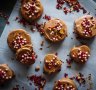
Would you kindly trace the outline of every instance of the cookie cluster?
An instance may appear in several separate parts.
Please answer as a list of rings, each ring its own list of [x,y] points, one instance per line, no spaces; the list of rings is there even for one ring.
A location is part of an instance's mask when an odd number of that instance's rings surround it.
[[[16,59],[20,62],[26,65],[30,65],[34,63],[35,63],[35,52],[33,51],[33,47],[32,47],[30,35],[25,31],[21,29],[17,30],[15,30],[9,33],[11,34],[8,35],[8,39],[7,39],[9,47],[14,51],[16,52]]]
[[[10,32],[7,39],[8,45],[16,54],[16,60],[20,62],[25,65],[31,65],[35,63],[36,55],[33,49],[31,40],[30,36],[25,30],[19,29],[17,30],[13,30],[15,31]],[[51,41],[52,42],[57,42],[63,40],[67,37],[67,26],[65,22],[59,19],[54,18],[54,19],[49,20],[44,24],[44,28],[42,24],[43,31],[45,38]],[[79,36],[83,38],[91,38],[95,36],[96,36],[96,19],[90,15],[87,15],[80,18],[75,21],[75,33]],[[36,21],[36,20],[40,18],[43,12],[43,8],[41,3],[40,0],[22,0],[20,11],[23,18],[28,22]],[[61,70],[62,61],[61,63],[61,61],[56,55],[52,54],[47,54],[44,59],[44,64],[43,68],[45,73],[51,74]],[[72,48],[70,52],[70,55],[73,60],[79,63],[85,63],[88,59],[90,55],[90,48],[86,45],[80,45],[82,46],[77,46]],[[77,88],[75,84],[72,79],[67,78],[63,78],[59,80],[54,84],[53,90],[77,90]],[[13,71],[7,66],[7,65],[4,64],[0,65],[0,84],[12,78],[14,75]],[[77,0],[70,1],[72,0],[66,0],[66,1],[75,11],[79,11],[80,7],[81,7]],[[32,81],[35,81],[36,80],[40,86],[41,85],[41,83],[43,88],[46,82],[45,81],[45,80],[40,77],[36,79],[36,78],[36,76],[34,76],[35,79]],[[63,5],[65,1],[63,0],[57,0],[58,3],[61,3],[57,5],[57,7],[62,7],[58,5]],[[44,80],[43,81],[43,83],[37,81],[41,81],[40,79]],[[64,8],[64,12],[66,13],[66,8]],[[39,24],[38,27],[40,27]],[[72,7],[73,6],[75,7]]]

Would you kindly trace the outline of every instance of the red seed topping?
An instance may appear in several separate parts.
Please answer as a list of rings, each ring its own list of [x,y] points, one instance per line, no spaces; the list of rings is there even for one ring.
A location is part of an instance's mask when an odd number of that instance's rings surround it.
[[[9,25],[11,23],[8,21],[6,21],[6,24]]]
[[[58,9],[62,9],[63,5],[61,4],[57,4],[56,7]]]
[[[65,2],[65,0],[57,0],[57,3],[62,4],[66,3]]]
[[[44,23],[40,24],[36,22],[32,22],[30,23],[26,21],[26,20],[22,18],[23,19],[20,18],[16,19],[16,18],[14,19],[18,21],[18,23],[19,23],[26,27],[26,25],[29,25],[32,32],[33,32],[37,31],[35,30],[36,28],[38,32],[42,35],[44,34],[44,24],[42,24]]]
[[[44,33],[44,31],[43,24],[40,24],[36,23],[35,25],[37,29],[40,33],[42,36]]]
[[[78,57],[81,61],[82,62],[88,61],[87,60],[89,56],[90,56],[88,52],[84,52],[80,50],[78,50]]]
[[[0,70],[0,82],[2,83],[3,80],[11,79],[12,77],[11,76],[7,76],[7,72],[6,74],[7,68],[6,71],[1,69]]]
[[[66,73],[64,73],[64,77],[67,78],[68,76],[68,74]]]
[[[82,7],[78,1],[79,0],[57,0],[57,3],[56,8],[58,9],[62,9],[62,7],[65,14],[69,13],[73,11],[75,11],[80,12],[78,11],[83,10],[83,14],[84,13],[88,12],[83,8],[85,7]],[[68,8],[66,7],[63,8],[63,5],[66,3],[68,6]]]
[[[0,80],[6,78],[5,76],[5,72],[0,69]]]
[[[23,63],[27,63],[31,61],[34,63],[36,58],[35,54],[32,50],[32,52],[27,52],[21,55],[21,62]]]
[[[41,75],[42,76],[31,75],[33,76],[29,76],[28,79],[34,83],[38,88],[43,88],[44,87],[46,83],[46,79]]]
[[[53,57],[52,60],[48,61],[47,59],[45,62],[45,64],[48,69],[50,69],[54,68],[58,66],[57,59],[57,57]]]
[[[53,41],[58,41],[61,36],[61,39],[64,33],[61,33],[60,31],[64,32],[62,30],[62,25],[63,27],[62,22],[61,24],[59,20],[57,20],[57,22],[55,26],[53,27],[48,27],[48,31],[51,37],[49,38]]]
[[[45,14],[45,17],[44,15],[43,19],[50,20],[51,18],[51,17]]]
[[[69,9],[65,7],[64,6],[63,10],[65,14],[69,13]]]
[[[24,26],[26,27],[27,24],[28,26],[28,22],[26,22],[26,20],[22,18],[23,19],[19,19],[18,22]]]
[[[17,35],[17,38],[16,36],[15,40],[12,41],[12,43],[15,49],[18,49],[22,47],[20,46],[27,44],[27,41],[25,37],[24,39],[21,35]]]
[[[20,18],[18,17],[16,17],[15,20],[16,21]]]
[[[86,82],[86,81],[83,74],[81,73],[77,74],[77,76],[75,78],[76,81],[81,85],[81,84],[85,84]]]
[[[72,59],[71,59],[66,59],[68,69],[69,67],[70,69],[73,61]]]
[[[25,14],[30,18],[32,18],[32,16],[37,15],[39,11],[37,10],[39,10],[36,6],[35,2],[30,3],[32,2],[27,2],[29,3],[25,3],[23,6],[23,7],[26,11]]]
[[[91,28],[95,25],[94,22],[95,21],[91,21],[86,18],[84,18],[81,24],[81,25],[84,30],[83,34],[86,36],[90,35],[91,36],[92,36],[92,32]]]

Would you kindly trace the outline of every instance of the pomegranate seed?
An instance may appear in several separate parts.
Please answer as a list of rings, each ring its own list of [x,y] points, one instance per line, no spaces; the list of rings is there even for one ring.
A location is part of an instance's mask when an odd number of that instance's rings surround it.
[[[32,75],[28,77],[29,80],[33,82],[37,87],[38,85],[38,88],[43,88],[44,87],[46,83],[46,79],[41,75],[41,76]]]
[[[82,7],[78,1],[79,0],[57,0],[56,8],[58,9],[62,9],[62,7],[65,14],[70,13],[73,11],[75,11],[80,12],[78,11],[83,10],[83,14],[84,13],[88,12]],[[63,5],[66,3],[68,6],[68,10],[67,7],[63,8]]]
[[[69,11],[65,6],[63,9],[63,10],[66,15]]]
[[[6,24],[9,25],[11,23],[8,21],[6,21]]]
[[[81,84],[85,84],[85,82],[86,82],[83,74],[81,73],[79,73],[75,78],[76,81],[81,85]]]
[[[62,4],[57,4],[56,7],[58,9],[62,9]]]
[[[45,14],[45,17],[44,15],[43,19],[50,20],[51,18],[51,17]]]
[[[57,0],[57,3],[60,4],[64,4],[65,2],[65,0]]]
[[[65,72],[64,77],[67,78],[68,76],[67,72],[66,74]]]
[[[15,20],[16,21],[20,18],[18,17],[16,17]]]

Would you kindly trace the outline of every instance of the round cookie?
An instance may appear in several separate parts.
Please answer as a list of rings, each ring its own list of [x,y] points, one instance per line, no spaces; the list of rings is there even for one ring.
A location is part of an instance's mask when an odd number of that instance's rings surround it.
[[[75,47],[74,47],[71,49],[70,54],[71,58],[75,61],[79,63],[85,63],[88,59],[90,55],[90,48],[88,46],[84,45],[81,46]]]
[[[25,46],[21,47],[21,48],[17,50],[16,55],[16,59],[23,64],[28,65],[34,64],[35,62],[36,55],[35,54],[32,47],[30,46]]]
[[[0,64],[0,84],[3,84],[7,82],[5,81],[8,81],[12,79],[14,75],[14,72],[9,68],[7,64]]]
[[[57,19],[53,19],[49,20],[49,21],[45,23],[44,28],[44,34],[47,39],[53,42],[57,42],[63,40],[67,35],[67,27],[64,21]]]
[[[50,74],[53,73],[57,72],[57,71],[61,70],[62,61],[61,63],[61,61],[56,55],[52,54],[47,54],[44,59],[44,70],[45,72]]]
[[[85,15],[85,16],[78,18],[80,19],[75,20],[75,32],[79,37],[84,38],[91,38],[95,36],[96,36],[96,18],[90,15]]]
[[[27,44],[31,44],[31,39],[29,34],[25,31],[21,29],[17,29],[19,30],[15,30],[9,33],[7,40],[9,47],[14,51],[16,51],[23,46]]]
[[[22,2],[21,9],[20,9],[22,17],[28,21],[31,22],[36,20],[40,18],[43,12],[43,7],[40,1],[41,0],[23,0]]]
[[[53,90],[77,90],[77,88],[74,82],[72,82],[74,81],[68,78],[63,78],[57,81],[56,82],[54,86]]]

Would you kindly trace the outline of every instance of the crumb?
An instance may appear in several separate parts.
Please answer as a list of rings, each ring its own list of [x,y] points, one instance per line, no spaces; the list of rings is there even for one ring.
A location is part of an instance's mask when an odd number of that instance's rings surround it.
[[[42,41],[40,45],[43,46],[44,46],[44,41]]]
[[[36,55],[35,58],[38,58],[38,55]]]
[[[9,25],[11,23],[8,21],[6,21],[6,24]]]
[[[30,28],[33,33],[34,31],[35,33],[36,29],[32,27]]]
[[[43,48],[38,49],[41,50],[43,50]]]
[[[15,19],[16,22],[19,18],[18,15]]]
[[[73,39],[72,36],[71,39]]]
[[[11,56],[11,60],[14,60],[16,58],[12,57]]]
[[[60,61],[63,63],[64,63],[61,59]]]
[[[66,73],[64,73],[64,77],[67,78],[68,76],[68,74]]]
[[[36,73],[37,72],[40,70],[40,66],[36,66],[35,69]]]

